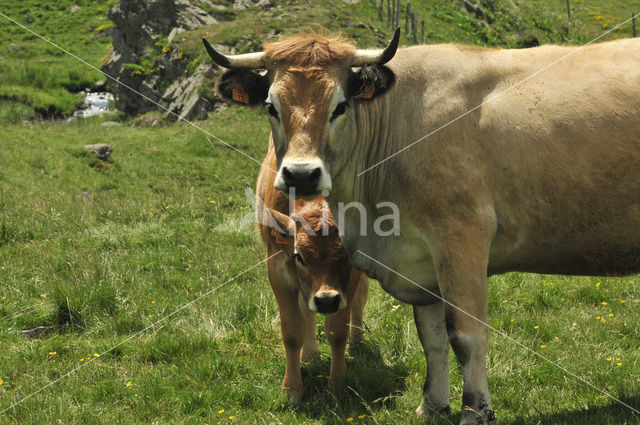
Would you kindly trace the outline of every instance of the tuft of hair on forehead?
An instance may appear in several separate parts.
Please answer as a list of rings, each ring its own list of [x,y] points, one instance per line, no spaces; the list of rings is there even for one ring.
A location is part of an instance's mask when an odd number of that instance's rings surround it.
[[[317,199],[313,201],[305,203],[301,210],[297,211],[295,215],[303,220],[308,224],[312,231],[317,233],[322,232],[323,226],[329,229],[330,233],[337,232],[337,227],[334,221],[326,201]]]
[[[334,63],[339,63],[352,56],[355,51],[355,46],[343,36],[339,34],[330,34],[325,30],[317,29],[312,31],[304,33],[300,33],[297,37],[289,37],[277,42],[265,43],[263,45],[266,61],[275,63],[277,65],[287,65],[299,67],[325,66]]]

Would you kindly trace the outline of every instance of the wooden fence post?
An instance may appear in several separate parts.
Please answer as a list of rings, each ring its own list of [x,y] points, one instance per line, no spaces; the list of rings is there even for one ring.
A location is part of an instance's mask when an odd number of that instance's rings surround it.
[[[570,20],[571,19],[571,15],[570,0],[566,0],[567,10],[568,19]]]
[[[413,40],[414,44],[418,44],[417,35],[417,13],[413,12],[412,13],[412,32]]]
[[[423,19],[421,22],[421,44],[424,44],[425,26],[425,22]]]
[[[395,12],[396,1],[394,0],[390,0],[391,2],[391,8],[390,6],[391,11],[391,15],[389,25],[390,23],[390,27],[393,27],[395,20],[395,16],[396,10]]]
[[[408,1],[406,8],[405,25],[405,35],[408,39],[409,35],[409,20],[411,13],[411,5]]]

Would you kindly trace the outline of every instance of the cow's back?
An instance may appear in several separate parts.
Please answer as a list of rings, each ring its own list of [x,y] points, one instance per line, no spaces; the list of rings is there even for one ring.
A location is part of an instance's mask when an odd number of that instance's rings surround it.
[[[368,117],[358,129],[363,139],[374,138],[375,152],[370,141],[360,140],[363,169],[443,126],[429,137],[361,176],[356,194],[345,192],[344,200],[356,199],[372,204],[385,200],[399,204],[404,235],[420,229],[426,241],[435,226],[444,226],[448,218],[476,214],[493,215],[495,229],[489,262],[489,274],[512,270],[570,274],[628,274],[640,271],[640,39],[618,41],[583,47],[546,46],[523,50],[480,49],[449,45],[427,46],[401,49],[389,65],[397,75],[397,86],[369,109],[378,116],[379,127],[369,128],[374,120]],[[357,238],[346,238],[353,253]],[[340,175],[335,186],[343,186]]]

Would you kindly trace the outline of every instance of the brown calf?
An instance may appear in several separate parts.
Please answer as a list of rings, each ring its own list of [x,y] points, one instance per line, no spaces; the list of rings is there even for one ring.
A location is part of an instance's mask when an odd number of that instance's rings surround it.
[[[302,399],[303,389],[300,368],[300,360],[307,361],[317,358],[319,353],[316,337],[316,312],[327,314],[325,321],[325,333],[332,351],[329,387],[335,391],[344,385],[346,367],[345,358],[345,348],[350,329],[351,343],[360,342],[363,336],[362,317],[368,293],[368,279],[365,274],[351,267],[341,243],[339,233],[325,200],[321,196],[311,201],[297,200],[289,217],[289,201],[282,193],[274,188],[276,158],[271,139],[268,153],[262,165],[257,184],[257,203],[256,216],[261,238],[267,249],[267,264],[268,276],[279,307],[282,335],[286,353],[286,370],[282,386],[293,405]]]

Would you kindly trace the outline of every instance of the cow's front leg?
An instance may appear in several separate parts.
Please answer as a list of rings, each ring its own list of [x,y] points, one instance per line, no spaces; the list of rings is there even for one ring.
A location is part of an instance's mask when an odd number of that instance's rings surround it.
[[[268,269],[269,279],[279,307],[281,329],[284,347],[286,354],[286,364],[285,375],[282,384],[283,392],[288,395],[289,403],[296,404],[302,399],[303,393],[303,388],[300,367],[300,358],[301,350],[304,340],[304,317],[298,305],[298,295],[297,291],[285,282],[277,271],[278,265],[272,259],[267,263]]]
[[[351,310],[351,306],[348,304],[346,308],[326,317],[325,322],[325,334],[331,348],[331,364],[329,386],[332,391],[338,391],[344,388],[346,374],[346,366],[345,353],[349,330],[349,326]]]
[[[449,344],[445,324],[443,303],[439,301],[427,306],[414,306],[413,311],[417,332],[425,353],[426,361],[426,376],[422,396],[422,402],[416,410],[417,415],[424,416],[436,413],[448,413],[450,408],[449,363]]]
[[[478,425],[485,424],[495,419],[492,409],[488,387],[485,357],[488,343],[488,332],[487,325],[488,301],[487,274],[488,256],[491,244],[491,236],[477,231],[492,229],[491,225],[485,222],[478,223],[463,223],[456,227],[454,223],[447,223],[447,232],[441,235],[434,247],[434,261],[440,291],[445,302],[444,311],[446,328],[450,344],[462,369],[463,377],[463,400],[461,425]]]

